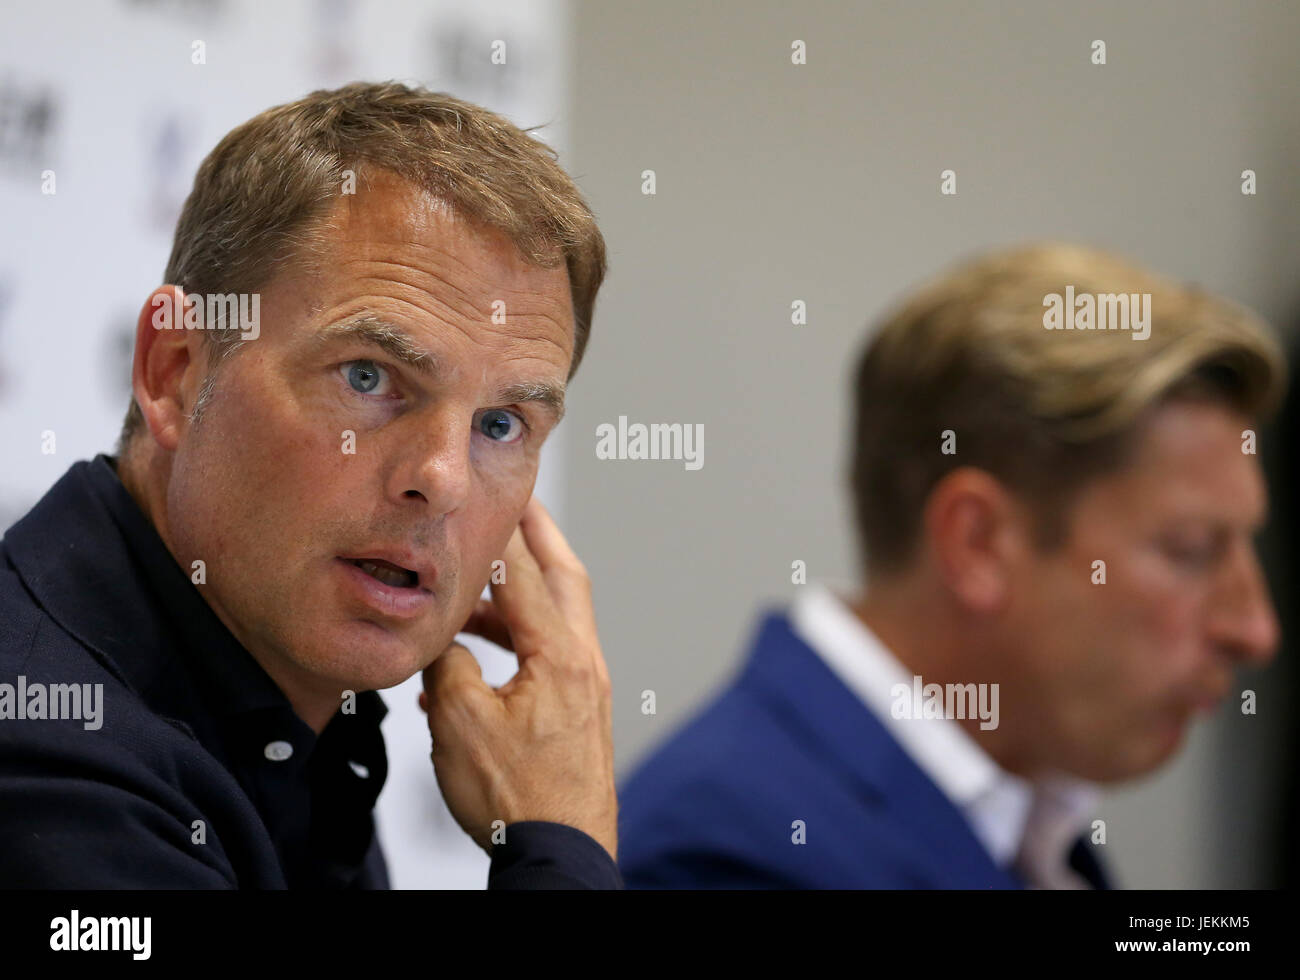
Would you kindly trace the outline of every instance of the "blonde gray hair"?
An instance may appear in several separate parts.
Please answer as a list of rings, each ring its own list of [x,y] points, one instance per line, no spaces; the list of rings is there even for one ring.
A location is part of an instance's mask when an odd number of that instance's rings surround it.
[[[1177,285],[1113,255],[1074,244],[1037,244],[978,257],[921,289],[882,322],[859,362],[855,380],[855,413],[851,476],[858,533],[872,573],[898,570],[914,552],[926,497],[942,477],[961,464],[981,467],[1021,494],[1037,516],[1041,545],[1061,542],[1064,509],[1082,482],[1120,466],[1146,412],[1169,398],[1194,396],[1217,399],[1249,418],[1267,418],[1278,408],[1285,386],[1285,359],[1267,326],[1253,313],[1192,286]],[[1122,330],[1048,330],[1043,322],[1047,296],[1065,294],[1068,286],[1077,294],[1149,294],[1151,323],[1146,340]],[[941,454],[941,433],[951,428],[959,439],[959,454]]]

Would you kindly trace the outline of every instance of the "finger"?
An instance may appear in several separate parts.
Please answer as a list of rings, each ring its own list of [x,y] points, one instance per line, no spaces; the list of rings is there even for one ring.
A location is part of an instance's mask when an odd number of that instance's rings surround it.
[[[422,690],[419,694],[417,699],[420,710],[427,714],[428,706],[427,694]]]
[[[480,599],[475,609],[459,632],[479,636],[513,653],[513,642],[508,626],[497,607],[489,600]]]
[[[506,547],[504,555],[505,567],[504,581],[492,581],[490,585],[493,603],[505,624],[512,639],[513,650],[521,658],[535,655],[543,645],[546,638],[557,634],[560,617],[538,563],[529,550],[521,529],[516,527]]]
[[[585,567],[570,546],[549,512],[537,498],[532,497],[520,521],[525,541],[545,577],[559,612],[571,629],[587,638],[595,638],[596,630],[589,577]]]
[[[461,644],[453,642],[434,662],[424,669],[422,678],[424,689],[426,710],[437,708],[439,697],[446,697],[449,691],[462,691],[480,689],[487,693],[491,689],[483,682],[481,667],[470,651]]]
[[[550,514],[538,498],[531,497],[520,519],[520,526],[523,531],[526,542],[544,572],[557,565],[576,564],[580,563]]]

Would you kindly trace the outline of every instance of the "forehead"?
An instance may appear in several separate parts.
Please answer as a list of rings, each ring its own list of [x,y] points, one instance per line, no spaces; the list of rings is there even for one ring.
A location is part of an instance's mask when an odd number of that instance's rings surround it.
[[[525,338],[557,347],[568,358],[573,350],[573,317],[569,278],[563,261],[546,268],[528,260],[505,232],[456,213],[447,203],[391,173],[373,170],[357,182],[356,194],[343,195],[329,216],[315,229],[320,241],[313,285],[312,313],[358,312],[368,297],[389,306],[388,312],[419,320],[421,312],[465,329],[470,323],[493,325],[493,313],[504,313],[506,327],[492,331],[504,337]]]

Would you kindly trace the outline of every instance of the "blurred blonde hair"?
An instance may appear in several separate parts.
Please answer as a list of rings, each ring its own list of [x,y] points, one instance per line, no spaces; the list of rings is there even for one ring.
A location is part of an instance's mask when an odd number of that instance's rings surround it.
[[[1076,245],[1044,243],[989,254],[966,263],[918,291],[880,325],[859,363],[855,380],[855,415],[851,478],[859,536],[873,573],[893,571],[906,563],[914,550],[926,497],[945,473],[967,464],[986,470],[1022,496],[1036,514],[1043,547],[1061,542],[1067,505],[1082,483],[1120,466],[1146,413],[1172,397],[1213,398],[1251,419],[1267,419],[1279,405],[1285,386],[1285,358],[1266,325],[1253,313],[1194,287],[1175,284],[1111,254]],[[1140,341],[1128,330],[1063,330],[1044,327],[1045,297],[1065,294],[1068,286],[1079,294],[1150,294],[1150,335]],[[957,454],[940,453],[941,432],[950,429],[957,434]]]

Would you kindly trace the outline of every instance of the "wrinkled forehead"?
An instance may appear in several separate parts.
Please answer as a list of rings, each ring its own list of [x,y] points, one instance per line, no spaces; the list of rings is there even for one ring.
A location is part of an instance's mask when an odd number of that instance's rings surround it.
[[[551,285],[569,280],[560,250],[553,250],[542,265],[529,260],[503,229],[461,211],[448,200],[386,171],[375,171],[359,179],[354,193],[340,195],[338,202],[317,225],[317,232],[329,244],[359,248],[367,244],[434,250],[456,255],[467,265],[495,273],[497,279],[524,278]]]
[[[421,307],[441,317],[509,326],[516,332],[555,344],[572,357],[574,317],[568,272],[562,260],[549,268],[530,261],[504,231],[463,215],[435,195],[384,171],[365,181],[358,180],[355,194],[342,195],[332,211],[312,228],[310,259],[295,271],[305,280],[309,314],[319,314],[371,294],[408,299],[413,312]]]

